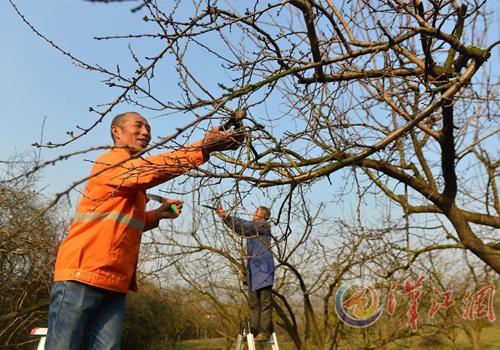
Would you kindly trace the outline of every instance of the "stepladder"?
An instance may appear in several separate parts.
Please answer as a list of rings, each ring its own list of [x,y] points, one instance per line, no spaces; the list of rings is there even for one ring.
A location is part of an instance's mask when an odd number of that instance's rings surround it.
[[[272,333],[268,341],[260,342],[256,342],[252,333],[249,326],[248,320],[240,322],[240,330],[237,338],[236,345],[236,350],[244,350],[245,341],[247,345],[246,350],[264,350],[266,349],[279,350],[279,347],[276,334],[275,332]]]
[[[47,332],[47,328],[33,328],[31,331],[30,335],[33,336],[41,336],[37,346],[36,350],[44,350],[45,348],[45,344]]]

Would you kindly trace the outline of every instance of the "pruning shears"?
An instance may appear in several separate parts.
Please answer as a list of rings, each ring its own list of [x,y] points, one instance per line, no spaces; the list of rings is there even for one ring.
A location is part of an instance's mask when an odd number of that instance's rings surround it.
[[[242,130],[244,128],[243,119],[245,119],[247,115],[247,110],[243,109],[239,109],[232,112],[227,121],[219,127],[221,131],[226,131],[232,128],[236,131],[238,129]],[[251,151],[255,157],[255,159],[259,159],[259,155],[253,146],[251,141],[249,139],[248,144]],[[263,125],[256,123],[257,128],[260,130],[264,129]]]
[[[237,110],[231,113],[229,120],[227,120],[224,124],[219,127],[223,131],[229,130],[232,126],[235,129],[239,129],[243,128],[243,120],[246,116],[247,114],[246,110],[240,109],[242,110]]]
[[[152,200],[159,203],[164,204],[164,198],[158,195],[147,193],[146,195],[148,199]],[[169,209],[173,214],[177,215],[178,213],[177,206],[173,203],[172,202],[169,206]]]

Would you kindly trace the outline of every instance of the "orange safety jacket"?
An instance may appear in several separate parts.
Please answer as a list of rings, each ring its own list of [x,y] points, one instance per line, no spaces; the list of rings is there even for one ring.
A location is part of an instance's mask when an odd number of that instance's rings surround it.
[[[145,211],[147,201],[145,190],[169,180],[207,161],[199,147],[192,147],[148,157],[130,159],[130,154],[126,149],[115,148],[99,157],[93,167],[67,236],[60,245],[55,266],[54,281],[72,280],[118,292],[137,291],[137,280],[136,271],[141,238],[144,227],[155,227],[159,224],[155,213]]]

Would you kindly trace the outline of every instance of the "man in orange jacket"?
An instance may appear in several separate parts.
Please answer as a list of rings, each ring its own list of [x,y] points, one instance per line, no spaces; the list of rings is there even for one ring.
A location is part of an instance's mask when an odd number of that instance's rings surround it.
[[[83,344],[85,349],[120,349],[125,309],[125,298],[128,290],[137,291],[136,269],[142,232],[157,227],[161,219],[175,219],[182,211],[182,201],[167,199],[157,210],[145,211],[147,199],[146,190],[169,180],[206,162],[211,152],[238,149],[244,138],[241,132],[222,131],[218,127],[208,131],[204,138],[187,147],[149,157],[140,157],[135,155],[146,148],[151,139],[149,123],[139,113],[128,112],[114,117],[111,126],[111,133],[115,148],[97,158],[92,170],[67,236],[60,246],[55,266],[54,279],[49,310],[49,323],[46,350],[80,349]],[[177,205],[177,211],[170,211],[170,204]]]

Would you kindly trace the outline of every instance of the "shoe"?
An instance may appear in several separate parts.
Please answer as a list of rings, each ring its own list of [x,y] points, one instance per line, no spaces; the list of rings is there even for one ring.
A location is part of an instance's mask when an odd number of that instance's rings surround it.
[[[254,339],[257,342],[269,342],[270,340],[270,336],[264,333],[261,332],[256,335]]]

